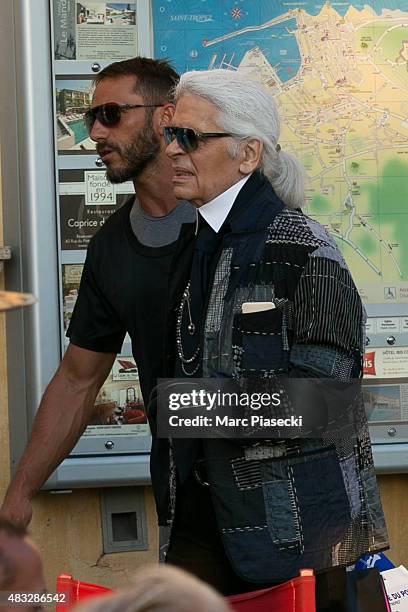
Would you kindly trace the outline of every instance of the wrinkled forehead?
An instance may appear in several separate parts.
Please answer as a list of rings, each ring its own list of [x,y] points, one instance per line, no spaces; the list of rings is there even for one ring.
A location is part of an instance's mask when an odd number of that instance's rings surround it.
[[[177,100],[175,113],[173,117],[172,124],[179,127],[187,127],[192,128],[198,131],[209,131],[219,129],[219,111],[216,106],[200,96],[187,94],[182,96]]]

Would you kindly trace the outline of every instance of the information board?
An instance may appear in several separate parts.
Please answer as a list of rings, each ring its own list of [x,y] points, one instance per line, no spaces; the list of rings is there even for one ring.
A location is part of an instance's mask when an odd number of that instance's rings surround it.
[[[97,0],[54,0],[54,56],[56,60],[82,60],[105,59],[111,61],[117,61],[134,56],[137,48],[136,3],[105,2]]]
[[[408,440],[407,385],[408,365],[408,5],[405,0],[323,3],[307,0],[296,2],[261,0],[152,0],[155,57],[169,57],[179,71],[222,68],[241,72],[261,82],[276,100],[282,119],[281,148],[298,156],[306,169],[308,179],[305,212],[326,227],[346,259],[369,315],[367,326],[367,351],[364,364],[367,412],[373,425],[399,424],[389,429],[395,441]]]
[[[59,228],[59,252],[61,315],[61,356],[69,343],[65,335],[75,306],[87,248],[91,239],[107,220],[134,192],[132,182],[114,185],[107,181],[105,169],[98,159],[95,143],[88,134],[83,118],[92,101],[93,78],[107,64],[137,56],[139,52],[139,2],[105,2],[97,0],[50,0],[53,26],[53,41],[55,109],[55,136],[58,171],[56,183],[58,197],[57,216]],[[109,439],[108,451],[112,454],[112,448],[117,448],[121,453],[147,452],[146,438],[150,433],[141,393],[137,368],[132,355],[130,339],[127,334],[121,353],[117,358],[111,372],[96,399],[97,417],[87,428],[82,439],[74,449],[73,454],[100,452],[101,441]],[[144,21],[150,6],[146,3],[142,10]]]
[[[408,6],[405,0],[330,3],[253,0],[230,1],[224,0],[153,0],[154,46],[156,57],[170,57],[180,72],[193,69],[226,68],[243,72],[259,80],[274,96],[282,117],[281,148],[297,155],[306,168],[309,181],[305,211],[325,225],[343,252],[365,303],[408,303],[408,98]]]

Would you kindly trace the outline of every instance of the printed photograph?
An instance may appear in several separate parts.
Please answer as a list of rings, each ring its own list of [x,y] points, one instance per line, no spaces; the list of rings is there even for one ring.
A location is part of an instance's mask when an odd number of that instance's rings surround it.
[[[134,381],[138,379],[138,370],[134,359],[132,356],[126,357],[121,356],[116,359],[112,369],[112,377],[113,381],[130,380]]]
[[[92,98],[92,81],[82,79],[72,80],[60,79],[56,81],[56,117],[57,147],[59,152],[63,151],[78,152],[91,152],[95,150],[95,144],[90,138],[86,129],[83,118],[84,114],[91,104]]]
[[[401,421],[401,397],[399,385],[363,385],[363,392],[364,404],[369,422],[396,421]]]
[[[76,13],[77,25],[98,25],[131,26],[136,24],[136,7],[135,3],[109,3],[89,0],[86,2],[77,2]]]
[[[88,2],[77,2],[77,24],[80,25],[84,24],[91,25],[104,25],[106,22],[106,3],[97,1],[96,3],[91,0],[86,1]]]
[[[119,356],[115,361],[112,370],[97,397],[96,404],[98,415],[96,419],[92,423],[92,425],[147,425],[147,417],[142,397],[136,365],[133,356]]]
[[[131,3],[106,3],[106,25],[125,25],[127,26],[136,25],[136,5]]]
[[[62,267],[62,280],[63,302],[64,333],[67,331],[78,295],[78,291],[83,269],[83,264],[64,264]]]

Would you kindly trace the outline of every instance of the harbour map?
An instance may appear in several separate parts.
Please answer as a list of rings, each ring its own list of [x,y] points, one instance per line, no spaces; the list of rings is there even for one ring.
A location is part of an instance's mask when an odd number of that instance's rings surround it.
[[[154,49],[155,57],[170,57],[179,71],[224,68],[241,71],[258,80],[274,95],[282,117],[281,148],[296,154],[305,167],[308,176],[305,212],[323,224],[335,239],[349,266],[365,303],[408,302],[408,2],[395,0],[365,3],[334,2],[330,3],[239,0],[153,0]]]

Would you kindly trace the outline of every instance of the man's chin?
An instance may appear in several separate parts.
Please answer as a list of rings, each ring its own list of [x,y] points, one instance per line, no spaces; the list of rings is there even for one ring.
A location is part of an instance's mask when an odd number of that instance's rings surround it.
[[[125,182],[134,178],[134,174],[130,173],[128,170],[122,169],[115,169],[111,167],[106,167],[106,176],[109,182],[113,184],[119,184]]]
[[[184,185],[179,185],[175,184],[177,185],[173,185],[173,192],[176,199],[181,200],[186,200],[190,201],[193,197],[193,190],[189,189]]]

